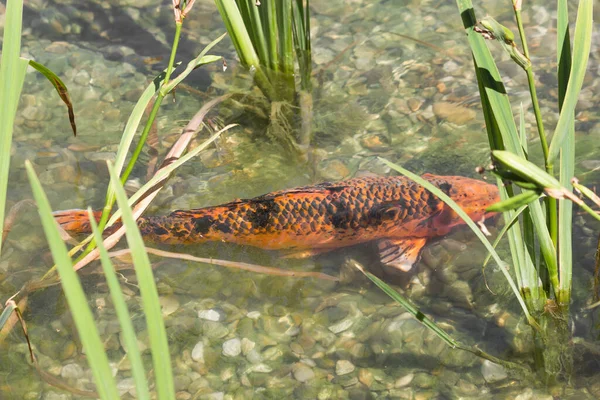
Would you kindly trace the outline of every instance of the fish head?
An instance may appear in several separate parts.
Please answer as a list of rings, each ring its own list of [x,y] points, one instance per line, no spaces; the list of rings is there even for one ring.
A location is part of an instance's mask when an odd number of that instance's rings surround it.
[[[437,176],[426,173],[423,177],[438,187],[460,206],[469,216],[474,221],[480,221],[486,218],[492,217],[496,213],[487,212],[486,208],[500,200],[498,187],[494,184],[479,180],[458,176]],[[444,219],[441,223],[450,227],[464,223],[461,218],[452,211],[448,211],[444,210],[440,216]],[[448,209],[450,207],[444,206]]]

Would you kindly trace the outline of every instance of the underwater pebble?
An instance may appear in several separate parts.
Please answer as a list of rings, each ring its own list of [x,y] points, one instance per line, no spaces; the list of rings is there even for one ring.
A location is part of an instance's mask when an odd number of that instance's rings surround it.
[[[121,396],[133,390],[134,391],[136,386],[134,378],[127,378],[122,380],[117,383],[117,389],[119,393]]]
[[[332,332],[337,334],[342,332],[348,329],[353,325],[354,321],[353,319],[347,318],[349,319],[345,319],[340,322],[329,327],[328,329]]]
[[[491,383],[497,382],[507,378],[508,376],[506,371],[504,367],[488,360],[484,360],[481,367],[481,372],[486,382]]]
[[[295,379],[300,382],[305,382],[309,380],[314,378],[315,374],[312,368],[302,363],[296,363],[292,369],[292,373]]]
[[[80,365],[75,363],[70,363],[72,364],[67,364],[62,367],[61,373],[61,377],[67,379],[78,379],[82,377],[83,375],[83,369]]]
[[[200,399],[205,400],[223,400],[225,395],[224,392],[214,392],[200,397]]]
[[[235,338],[228,340],[223,343],[223,355],[230,357],[235,357],[241,354],[242,350],[241,347],[241,343],[240,339],[236,338]]]
[[[248,318],[256,320],[257,319],[261,316],[261,313],[258,311],[250,311],[252,312],[248,312],[246,315]]]
[[[367,387],[370,388],[373,383],[374,379],[373,373],[367,369],[363,368],[361,368],[358,373],[358,378],[361,383]]]
[[[163,317],[165,317],[173,313],[178,310],[180,305],[178,299],[174,296],[163,296],[159,298],[159,304],[160,302]]]
[[[411,373],[404,376],[395,381],[394,386],[396,388],[400,388],[404,387],[408,385],[412,382],[414,378],[414,374]]]
[[[353,363],[347,360],[338,360],[336,363],[335,370],[337,375],[343,375],[348,374],[354,371],[355,367]]]
[[[241,349],[242,353],[244,356],[248,355],[250,351],[252,351],[255,347],[256,343],[251,340],[246,338],[242,338],[241,343]]]
[[[192,351],[191,356],[194,361],[204,363],[204,343],[200,340],[194,347]]]
[[[473,110],[466,107],[447,102],[439,102],[434,104],[432,109],[434,114],[441,119],[445,119],[449,122],[459,125],[463,125],[472,120],[476,118],[476,112]]]
[[[208,309],[210,310],[202,310],[198,311],[198,317],[205,320],[217,322],[221,320],[221,314],[217,311],[213,309]]]
[[[58,393],[51,391],[44,393],[43,400],[70,400],[71,398],[72,397],[68,394],[64,393]]]

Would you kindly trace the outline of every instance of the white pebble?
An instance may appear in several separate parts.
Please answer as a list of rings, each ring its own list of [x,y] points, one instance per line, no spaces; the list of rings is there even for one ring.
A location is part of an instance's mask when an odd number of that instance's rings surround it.
[[[508,375],[504,367],[488,360],[484,360],[481,367],[481,372],[486,382],[491,383],[497,382],[506,379]]]
[[[208,309],[210,310],[202,310],[198,311],[198,317],[201,319],[212,321],[216,322],[221,320],[221,314],[217,311],[213,309]]]
[[[80,365],[75,363],[70,363],[72,364],[67,364],[62,367],[61,373],[61,377],[67,379],[78,379],[82,377],[83,375],[83,369]]]
[[[336,363],[336,368],[335,368],[337,376],[338,375],[344,375],[352,372],[355,370],[355,366],[350,361],[346,360],[338,360]]]
[[[204,363],[204,343],[200,340],[194,347],[192,351],[191,356],[194,361]]]
[[[231,357],[235,357],[241,354],[241,343],[240,339],[236,338],[235,338],[228,340],[223,343],[223,355],[226,356]]]

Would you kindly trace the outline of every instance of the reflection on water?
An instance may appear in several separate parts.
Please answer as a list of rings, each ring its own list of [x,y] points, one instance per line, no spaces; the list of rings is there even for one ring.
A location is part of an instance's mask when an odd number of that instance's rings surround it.
[[[368,245],[301,260],[281,259],[279,253],[220,243],[167,249],[208,257],[341,275],[342,282],[283,278],[152,256],[169,336],[179,398],[423,398],[547,396],[548,392],[464,353],[450,349],[344,263],[347,255],[377,269],[376,249]],[[348,178],[363,170],[383,175],[391,172],[373,156],[381,155],[419,173],[475,175],[474,168],[488,161],[487,142],[471,60],[453,1],[366,2],[312,1],[313,53],[316,73],[314,139],[309,165],[291,162],[278,147],[259,138],[266,122],[252,113],[253,100],[226,103],[209,117],[215,125],[232,119],[243,124],[178,171],[155,201],[148,214],[165,214],[174,209],[198,208],[296,186]],[[161,1],[80,2],[35,0],[26,4],[24,54],[56,71],[68,86],[76,108],[79,136],[72,138],[66,112],[48,83],[37,74],[28,73],[17,119],[10,179],[9,205],[30,196],[23,165],[27,158],[33,162],[55,210],[101,205],[108,180],[104,161],[113,158],[125,121],[147,82],[166,65],[172,33],[172,11]],[[414,275],[388,278],[403,287],[412,300],[457,338],[505,358],[528,360],[531,335],[500,273],[489,265],[482,275],[480,264],[486,254],[470,233],[460,230],[427,246]],[[78,389],[93,389],[92,379],[61,291],[55,286],[30,296],[26,319],[42,368]],[[189,119],[205,101],[231,89],[248,92],[249,80],[238,68],[230,41],[223,41],[213,52],[225,56],[230,67],[225,73],[216,65],[195,71],[173,100],[164,101],[157,121],[159,154],[164,155]],[[13,228],[0,261],[0,297],[5,300],[30,279],[41,276],[52,265],[35,210],[30,207]],[[555,12],[536,0],[523,11],[547,131],[552,131],[556,122],[555,54]],[[599,40],[594,36],[589,70],[577,109],[577,175],[591,187],[599,180],[598,131]],[[91,267],[81,276],[125,399],[134,397],[129,365],[122,346],[120,332],[103,278]],[[579,311],[590,299],[597,226],[578,214],[576,219],[574,328],[577,335],[593,341],[598,333],[594,313]],[[25,361],[27,352],[17,329],[0,355],[0,398],[69,398],[66,393],[42,383]],[[224,31],[211,1],[198,2],[184,28],[180,58],[186,61]],[[600,396],[597,357],[586,352],[577,365],[572,396]],[[144,349],[147,343],[135,278],[127,259],[117,259],[122,286]],[[524,74],[493,44],[513,105],[530,107]],[[510,4],[488,2],[476,5],[478,16],[487,13],[513,28]],[[540,157],[533,113],[527,112],[525,124],[533,157]],[[127,185],[132,191],[144,182],[151,154],[146,154]]]

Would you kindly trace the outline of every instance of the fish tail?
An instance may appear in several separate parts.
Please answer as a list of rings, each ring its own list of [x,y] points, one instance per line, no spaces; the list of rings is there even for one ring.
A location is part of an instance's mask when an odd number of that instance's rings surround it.
[[[55,220],[60,226],[63,229],[68,233],[72,235],[80,235],[93,233],[92,231],[87,210],[76,209],[57,211],[53,213]],[[96,221],[99,222],[102,215],[102,211],[94,211],[93,215]],[[112,225],[110,230],[117,229],[120,225],[120,221]]]

